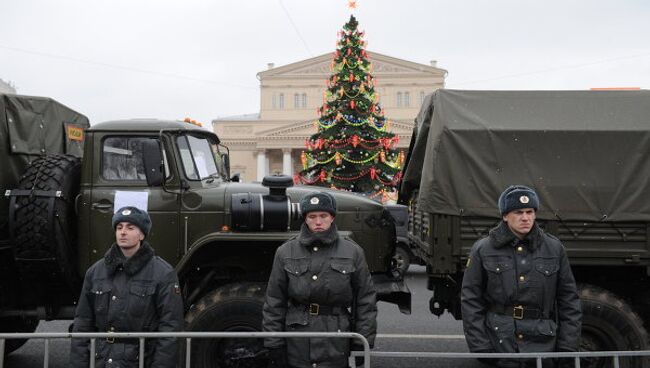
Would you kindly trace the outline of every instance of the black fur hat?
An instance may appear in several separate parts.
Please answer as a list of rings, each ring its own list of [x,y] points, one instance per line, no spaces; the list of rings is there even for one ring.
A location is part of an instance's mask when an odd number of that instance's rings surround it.
[[[336,212],[337,208],[336,201],[334,197],[328,193],[324,192],[318,192],[309,194],[302,198],[300,205],[302,216],[305,217],[308,212],[319,211],[329,212],[332,216],[336,216]]]
[[[150,217],[147,212],[135,207],[130,206],[126,206],[121,208],[113,215],[112,220],[112,224],[114,231],[118,224],[122,222],[127,222],[132,224],[138,227],[146,237],[148,235],[152,225]]]
[[[539,207],[539,200],[535,191],[528,187],[521,185],[512,185],[505,189],[499,198],[498,203],[500,214],[503,215],[517,209],[528,208],[533,208],[536,212]]]

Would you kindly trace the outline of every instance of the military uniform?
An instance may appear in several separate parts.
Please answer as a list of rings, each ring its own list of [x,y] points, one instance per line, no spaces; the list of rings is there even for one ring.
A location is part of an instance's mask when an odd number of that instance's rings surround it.
[[[543,231],[535,224],[528,234],[522,239],[517,238],[509,228],[506,222],[502,222],[499,226],[489,232],[489,236],[476,242],[471,250],[464,275],[461,296],[463,323],[467,343],[471,352],[494,352],[505,353],[528,352],[578,351],[581,325],[581,308],[574,280],[564,248],[559,240]],[[501,367],[519,367],[526,363],[520,360],[502,359],[495,364]],[[552,366],[552,361],[546,358],[544,366]]]
[[[73,332],[164,332],[181,331],[183,324],[183,305],[177,276],[173,268],[161,258],[156,256],[149,243],[143,242],[137,252],[131,257],[126,259],[117,245],[113,244],[103,259],[97,262],[87,271],[75,315]],[[96,339],[96,368],[138,367],[139,339],[108,339]],[[177,362],[178,346],[175,338],[145,339],[145,367],[175,367]],[[89,367],[89,339],[72,339],[70,367]]]
[[[271,332],[287,331],[298,332],[316,331],[321,332],[354,331],[366,337],[372,346],[376,333],[376,296],[362,248],[349,239],[340,237],[334,224],[325,232],[312,232],[303,223],[300,235],[279,247],[276,253],[268,285],[266,299],[263,309],[263,330]],[[277,349],[285,347],[289,366],[302,368],[307,367],[340,368],[348,366],[347,362],[350,350],[350,341],[346,339],[324,338],[269,338],[264,340],[266,348]],[[363,350],[361,343],[353,340],[353,349]]]

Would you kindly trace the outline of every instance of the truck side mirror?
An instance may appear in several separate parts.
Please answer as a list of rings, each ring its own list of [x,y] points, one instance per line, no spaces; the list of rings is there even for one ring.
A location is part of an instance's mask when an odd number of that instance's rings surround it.
[[[161,186],[163,182],[163,160],[160,146],[158,141],[154,139],[148,139],[143,141],[142,145],[143,153],[143,162],[145,170],[146,181],[148,186],[153,187]]]
[[[225,177],[229,177],[230,175],[230,169],[229,154],[227,153],[221,153],[221,158],[223,163],[223,167],[225,171]]]

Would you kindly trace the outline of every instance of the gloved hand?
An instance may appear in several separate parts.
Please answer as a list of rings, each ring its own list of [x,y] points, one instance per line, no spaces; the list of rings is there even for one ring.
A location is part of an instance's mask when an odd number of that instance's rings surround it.
[[[274,348],[270,348],[268,354],[268,368],[288,368],[288,365],[286,353],[286,347],[282,347]]]
[[[366,359],[362,356],[355,356],[355,366],[358,367],[363,367],[365,360]]]

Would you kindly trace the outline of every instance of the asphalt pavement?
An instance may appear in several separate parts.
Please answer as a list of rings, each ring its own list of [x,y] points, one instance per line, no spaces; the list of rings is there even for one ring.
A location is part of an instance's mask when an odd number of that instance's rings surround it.
[[[461,322],[446,314],[439,318],[429,312],[428,306],[431,291],[426,289],[426,272],[423,266],[412,265],[406,277],[407,283],[412,293],[412,315],[401,314],[395,305],[379,302],[378,336],[375,346],[375,351],[424,352],[468,352],[467,347],[462,336],[462,327]],[[415,358],[398,358],[376,357],[371,359],[371,367],[376,368],[387,368],[391,367],[408,368],[432,367],[441,368],[482,368],[481,364],[473,360]],[[43,367],[44,353],[44,341],[31,340],[18,350],[7,357],[5,363],[5,368],[30,368]],[[50,368],[67,367],[69,351],[69,340],[52,340],[49,344],[50,353],[48,359]],[[51,321],[40,323],[37,332],[66,332],[71,321]],[[385,335],[443,335],[433,339],[426,339],[407,337],[390,337]]]

